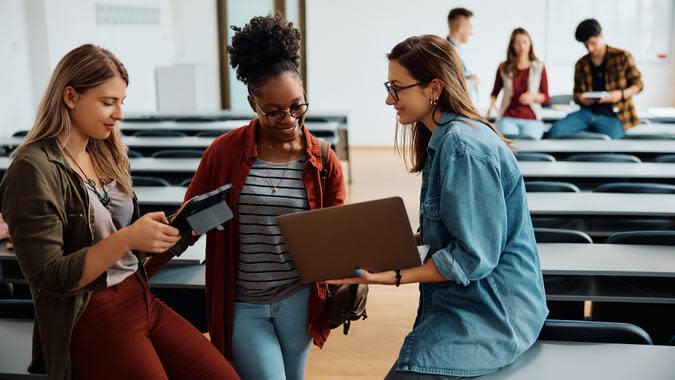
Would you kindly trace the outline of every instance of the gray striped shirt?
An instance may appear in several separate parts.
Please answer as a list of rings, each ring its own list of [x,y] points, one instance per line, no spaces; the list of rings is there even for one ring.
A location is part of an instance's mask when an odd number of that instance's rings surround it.
[[[305,157],[299,160],[287,163],[270,163],[259,159],[254,162],[238,201],[240,240],[240,254],[236,281],[237,287],[237,301],[252,303],[274,303],[290,295],[304,286],[289,255],[276,221],[276,216],[310,209],[303,180]]]

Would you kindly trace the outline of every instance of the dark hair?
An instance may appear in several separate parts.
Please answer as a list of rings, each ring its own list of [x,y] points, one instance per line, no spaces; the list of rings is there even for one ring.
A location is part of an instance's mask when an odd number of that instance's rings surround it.
[[[448,18],[448,23],[452,23],[458,19],[458,18],[463,17],[469,18],[473,16],[473,12],[465,8],[454,8],[449,11]]]
[[[602,29],[599,23],[596,19],[586,19],[581,22],[577,27],[575,33],[575,37],[577,41],[584,43],[589,39],[596,36],[601,35]]]
[[[227,47],[232,68],[236,70],[237,78],[247,85],[249,94],[256,94],[259,87],[268,78],[288,72],[299,75],[299,65],[300,33],[291,23],[287,21],[279,14],[274,15],[254,17],[243,28],[231,26],[234,33],[231,45]]]
[[[402,66],[418,81],[425,87],[433,80],[437,79],[441,81],[443,88],[437,100],[436,109],[442,112],[449,112],[472,119],[490,126],[501,138],[502,136],[492,124],[479,114],[469,97],[460,60],[454,48],[444,39],[435,35],[425,35],[408,38],[396,45],[386,57],[390,60],[394,60]],[[427,146],[432,133],[422,123],[418,122],[402,128],[397,124],[397,134],[396,147],[399,152],[403,152],[405,161],[411,172],[422,172],[427,155]]]
[[[528,32],[523,28],[519,27],[514,29],[511,35],[507,49],[507,56],[506,60],[501,64],[500,69],[501,71],[511,77],[515,76],[517,72],[517,67],[518,57],[513,46],[515,39],[518,35],[525,35],[529,39],[530,43],[530,48],[528,53],[528,57],[530,61],[534,61],[538,60],[536,54],[535,56],[534,49],[532,39]]]

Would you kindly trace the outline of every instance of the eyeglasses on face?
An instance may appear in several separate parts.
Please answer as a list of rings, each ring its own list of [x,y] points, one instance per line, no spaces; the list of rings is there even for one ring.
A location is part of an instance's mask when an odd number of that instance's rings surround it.
[[[397,86],[388,81],[388,82],[383,83],[389,95],[393,96],[392,97],[395,101],[399,101],[399,92],[403,90],[417,86],[422,84],[423,83],[419,82],[406,86]]]
[[[295,104],[286,109],[274,110],[275,111],[266,112],[255,102],[256,105],[260,111],[270,123],[274,123],[275,124],[281,122],[286,116],[288,114],[292,117],[298,119],[306,113],[308,109],[309,103]]]

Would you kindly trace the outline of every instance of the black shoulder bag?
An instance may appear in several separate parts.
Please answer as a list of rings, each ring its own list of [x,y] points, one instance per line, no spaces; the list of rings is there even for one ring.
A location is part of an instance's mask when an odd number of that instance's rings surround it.
[[[367,318],[366,307],[368,288],[368,284],[354,284],[350,285],[328,285],[328,291],[326,305],[329,318],[329,325],[332,330],[343,324],[343,331],[346,336],[349,330],[351,321]],[[325,199],[326,179],[328,175],[328,166],[330,149],[331,147],[329,143],[320,140],[321,155],[322,157],[322,168],[320,173],[321,183],[322,207],[325,207]]]

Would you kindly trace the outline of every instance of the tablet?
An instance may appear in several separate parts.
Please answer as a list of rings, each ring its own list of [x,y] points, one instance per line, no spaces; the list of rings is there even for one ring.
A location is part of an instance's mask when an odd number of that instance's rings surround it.
[[[233,218],[233,214],[227,204],[225,197],[232,188],[232,184],[226,184],[214,190],[194,197],[185,202],[179,209],[170,219],[170,224],[183,232],[191,230],[199,234],[205,233],[215,228],[222,229],[222,224]]]
[[[609,96],[609,92],[605,91],[594,91],[592,92],[585,92],[581,94],[582,97],[590,99],[600,99]]]
[[[384,199],[281,215],[277,217],[277,222],[291,257],[303,282],[307,283],[353,277],[355,268],[360,267],[371,272],[378,272],[420,266],[422,261],[402,199],[398,197]]]

